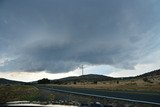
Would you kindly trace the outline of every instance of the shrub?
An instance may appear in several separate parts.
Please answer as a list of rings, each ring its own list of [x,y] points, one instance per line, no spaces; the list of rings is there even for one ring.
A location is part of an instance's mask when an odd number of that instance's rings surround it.
[[[46,78],[41,79],[43,80],[38,80],[38,84],[49,84],[50,82],[50,80]]]
[[[146,77],[142,79],[144,80],[142,81],[152,83],[154,82],[151,81]]]
[[[93,84],[97,84],[97,81],[93,81]]]
[[[117,79],[117,84],[119,84],[119,81]]]

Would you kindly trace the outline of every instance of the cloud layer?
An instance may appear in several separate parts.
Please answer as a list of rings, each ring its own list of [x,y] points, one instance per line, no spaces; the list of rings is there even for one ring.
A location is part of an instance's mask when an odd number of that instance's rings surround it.
[[[72,0],[65,1],[61,0],[33,0],[35,1],[30,0],[24,1],[18,0],[10,1],[4,0],[6,1],[0,1],[0,59],[2,64],[0,64],[0,71],[44,71],[44,70],[52,73],[67,72],[76,69],[80,64],[103,65],[110,65],[118,68],[127,69],[134,69],[135,65],[146,62],[140,61],[150,54],[159,50],[160,38],[160,0],[136,0],[132,1],[124,0],[116,1],[118,0],[102,0],[98,1],[94,0],[82,0],[78,1]]]

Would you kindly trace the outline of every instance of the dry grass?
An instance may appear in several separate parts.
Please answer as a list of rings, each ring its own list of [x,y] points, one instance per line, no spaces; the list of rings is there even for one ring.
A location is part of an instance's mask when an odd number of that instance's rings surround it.
[[[17,101],[22,100],[20,101],[25,100],[31,101],[37,99],[37,97],[39,93],[38,94],[38,89],[36,87],[32,86],[16,85],[12,85],[8,86],[4,85],[1,85],[0,88],[0,103],[4,103],[10,101]]]
[[[80,88],[87,88],[98,89],[113,90],[118,90],[122,91],[120,90],[126,91],[124,90],[137,91],[153,92],[158,92],[159,94],[160,90],[160,76],[156,76],[153,78],[154,77],[150,77],[146,78],[151,82],[148,82],[144,81],[141,77],[140,79],[136,78],[137,79],[123,80],[124,79],[119,80],[106,81],[98,82],[95,84],[92,82],[87,82],[81,83],[83,82],[77,82],[76,84],[72,83],[69,83],[65,85],[60,85],[63,86],[69,87]],[[117,82],[118,81],[118,84]]]

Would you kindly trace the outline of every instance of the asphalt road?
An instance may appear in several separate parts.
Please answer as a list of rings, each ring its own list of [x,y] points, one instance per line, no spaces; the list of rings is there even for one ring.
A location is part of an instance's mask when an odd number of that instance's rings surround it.
[[[42,86],[37,88],[41,88],[52,91],[56,91],[60,92],[69,93],[81,95],[93,96],[97,97],[106,98],[120,100],[135,102],[145,103],[157,105],[160,105],[160,93],[157,94],[141,93],[126,92],[122,91],[113,91],[101,90],[89,89],[85,89],[65,87],[57,87],[55,86],[51,88],[52,87],[46,87]]]

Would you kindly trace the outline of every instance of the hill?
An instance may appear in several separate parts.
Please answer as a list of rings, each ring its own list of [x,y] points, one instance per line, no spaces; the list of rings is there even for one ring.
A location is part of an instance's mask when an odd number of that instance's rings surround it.
[[[105,90],[120,91],[126,91],[139,93],[143,92],[160,93],[160,70],[155,70],[138,76],[132,77],[117,78],[109,77],[102,75],[98,75],[92,74],[80,76],[74,77],[69,77],[56,80],[52,80],[50,86],[68,87],[76,88],[99,89]]]
[[[24,84],[25,82],[16,81],[12,80],[4,79],[5,78],[0,78],[0,84]]]
[[[49,80],[49,83],[58,84],[66,84],[71,83],[82,82],[80,83],[87,82],[94,83],[94,82],[109,81],[117,81],[115,82],[120,81],[122,82],[123,80],[126,81],[124,80],[129,81],[134,81],[132,80],[136,81],[140,79],[141,80],[145,81],[146,77],[147,79],[153,79],[157,80],[157,82],[160,77],[160,69],[159,69],[157,70],[156,70],[140,75],[133,77],[126,77],[116,78],[102,75],[92,74],[77,76],[73,76],[59,79],[53,80]],[[146,81],[150,82],[148,80]]]
[[[157,69],[159,70],[155,70],[150,72],[148,72],[138,76],[136,77],[145,77],[158,76],[159,75],[160,77],[160,69]]]
[[[87,74],[89,75],[84,75],[78,76],[68,77],[55,80],[52,80],[51,83],[59,84],[73,82],[87,82],[102,81],[106,81],[115,79],[112,77],[110,77],[102,75],[92,74]]]

